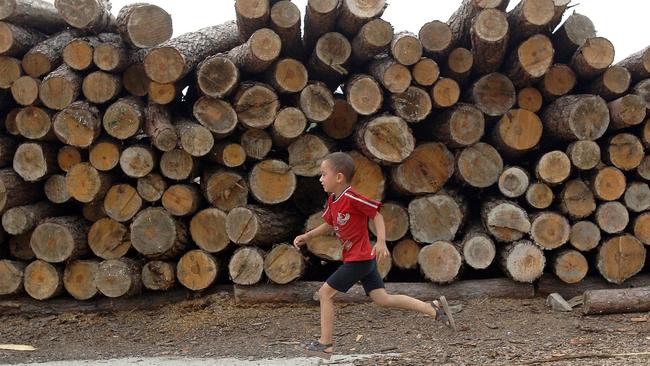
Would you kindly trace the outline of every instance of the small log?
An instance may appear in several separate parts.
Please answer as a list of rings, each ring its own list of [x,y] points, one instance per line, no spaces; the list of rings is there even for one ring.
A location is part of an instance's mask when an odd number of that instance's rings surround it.
[[[295,4],[290,1],[279,1],[271,6],[270,17],[270,27],[277,33],[281,40],[282,48],[282,54],[287,56],[299,58],[303,55],[303,47],[301,36],[301,16],[299,8]]]
[[[643,79],[647,79],[650,75],[650,47],[647,47],[635,53],[618,62],[615,66],[623,67],[628,70],[630,74],[632,82],[637,82]]]
[[[575,141],[569,144],[566,150],[566,153],[574,167],[580,170],[586,171],[595,168],[601,161],[601,150],[599,145],[595,141],[583,140]]]
[[[194,242],[203,250],[210,253],[217,253],[222,251],[227,248],[230,242],[226,232],[226,213],[216,208],[208,208],[198,212],[193,216],[190,222],[190,233]]]
[[[591,190],[598,199],[606,201],[611,201],[619,199],[623,195],[626,188],[626,178],[620,170],[614,167],[607,166],[597,168],[592,174],[589,181]]]
[[[311,77],[325,83],[330,89],[334,89],[339,86],[345,76],[347,75],[352,53],[352,46],[348,40],[343,34],[335,32],[329,32],[319,38],[307,64]]]
[[[63,29],[67,26],[66,22],[62,19],[57,10],[51,2],[38,0],[5,0],[0,7],[0,20],[17,24],[32,28],[36,28],[48,34],[54,33]]]
[[[530,184],[530,178],[525,169],[517,166],[513,166],[504,169],[499,178],[498,183],[499,190],[506,198],[516,198],[524,195],[527,191]]]
[[[420,245],[415,241],[411,239],[406,238],[399,241],[393,248],[391,254],[392,259],[394,265],[398,268],[407,270],[414,269],[418,268],[418,258],[420,250]]]
[[[629,94],[608,103],[608,107],[610,111],[610,116],[611,120],[610,127],[612,130],[616,130],[638,125],[644,121],[646,114],[646,101],[641,96],[633,94]]]
[[[505,273],[512,279],[517,282],[532,283],[542,275],[546,262],[545,257],[541,249],[528,240],[520,240],[506,246],[500,253],[500,263]]]
[[[232,133],[235,129],[237,125],[237,113],[229,102],[209,97],[201,97],[194,103],[193,110],[193,115],[197,121],[207,128],[217,137],[224,137]]]
[[[243,247],[236,250],[230,259],[228,267],[230,279],[236,284],[241,285],[253,285],[259,282],[262,277],[264,269],[264,252],[258,248],[254,247]]]
[[[536,213],[531,219],[531,223],[530,236],[534,243],[544,250],[556,249],[564,245],[569,240],[571,227],[567,218],[558,213],[550,211]]]
[[[425,193],[437,193],[453,175],[454,171],[454,156],[443,143],[423,143],[415,148],[412,154],[401,163],[391,168],[391,184],[393,189],[399,193],[413,195]],[[363,174],[363,180],[368,179],[368,175]]]
[[[129,258],[114,259],[106,260],[100,263],[97,272],[95,280],[98,291],[109,298],[126,297],[136,296],[142,292],[142,283],[141,279],[142,267],[141,263]]]
[[[93,55],[93,61],[98,68],[102,71],[113,73],[123,72],[129,66],[134,63],[141,63],[145,57],[146,51],[133,51],[129,50],[119,35],[112,33],[103,33],[98,36],[101,42],[95,47]]]
[[[303,63],[295,59],[289,58],[283,58],[273,63],[270,67],[266,75],[267,80],[278,92],[286,94],[298,93],[306,86],[309,78],[308,72]]]
[[[176,184],[168,187],[164,193],[161,201],[164,208],[173,215],[178,216],[186,216],[194,214],[199,208],[202,202],[199,187],[195,184]]]
[[[87,100],[96,104],[103,104],[108,102],[117,97],[121,90],[122,84],[120,75],[112,74],[102,71],[96,71],[89,74],[84,78],[82,87],[83,93]]]
[[[640,272],[644,265],[646,257],[646,250],[643,244],[636,238],[629,234],[624,234],[607,239],[599,248],[596,260],[596,266],[601,275],[610,283],[619,284]],[[620,259],[625,257],[625,261]]]
[[[3,21],[0,24],[0,54],[7,56],[14,56],[19,57],[23,55],[35,46],[45,40],[46,36],[37,31],[24,27]]]
[[[31,237],[32,231],[26,233],[10,237],[8,241],[9,249],[10,254],[15,258],[22,261],[31,261],[35,259],[35,255],[32,250],[30,244]],[[0,267],[2,266],[0,263]],[[2,271],[0,268],[0,272]],[[4,274],[1,276],[5,276]]]
[[[380,165],[369,159],[361,153],[355,150],[348,153],[353,159],[355,166],[355,173],[350,186],[354,186],[357,192],[371,199],[381,201],[385,195],[386,185],[386,177]]]
[[[140,253],[149,258],[155,259],[162,258],[172,258],[184,252],[189,239],[186,227],[181,220],[176,219],[168,212],[164,209],[159,207],[151,207],[143,210],[138,213],[132,222],[130,228],[130,237],[132,246]]]
[[[27,75],[37,78],[49,73],[58,67],[62,62],[62,51],[66,44],[82,35],[79,31],[70,29],[71,30],[64,30],[43,40],[34,46],[23,56],[22,63],[23,69]]]
[[[287,147],[293,142],[304,132],[307,127],[307,120],[304,114],[300,109],[293,107],[286,107],[279,111],[272,126],[272,136],[274,144],[281,147]],[[232,144],[227,144],[219,151],[220,155],[226,154],[226,147]],[[241,145],[237,145],[242,151],[243,156],[245,159],[245,153],[241,147]],[[243,162],[243,158],[241,163],[233,166],[240,166]],[[230,154],[235,153],[234,149]],[[237,154],[230,156],[239,156]]]
[[[565,183],[563,188],[559,196],[560,204],[559,206],[562,212],[574,220],[583,219],[591,215],[596,209],[596,202],[593,193],[587,184],[580,179],[574,179]]]
[[[30,76],[25,75],[20,77],[14,81],[11,85],[11,91],[13,98],[19,105],[26,106],[37,104],[41,83],[40,79],[33,78]]]
[[[105,213],[102,200],[95,201],[83,204],[82,210],[81,212],[83,217],[87,220],[93,223],[103,218],[107,217],[106,213]]]
[[[244,149],[240,144],[226,141],[222,141],[214,145],[207,155],[210,160],[229,168],[233,168],[241,166],[245,161],[246,157],[246,153]]]
[[[214,138],[210,131],[205,127],[189,119],[182,119],[173,124],[176,128],[179,139],[179,147],[192,156],[197,157],[203,156],[209,153],[214,144]]]
[[[244,150],[247,157],[257,160],[263,160],[271,150],[273,142],[272,140],[272,136],[264,130],[256,129],[248,129],[240,136],[240,144]]]
[[[549,294],[557,292],[566,299],[570,299],[576,296],[583,296],[584,292],[592,290],[605,289],[623,289],[633,287],[642,287],[647,285],[649,277],[645,274],[641,274],[634,277],[619,285],[608,282],[600,276],[587,276],[580,282],[568,286],[563,282],[550,274],[544,276],[538,281],[537,285],[539,293],[545,296]]]
[[[567,155],[564,152],[557,150],[542,155],[535,167],[535,173],[537,178],[541,181],[551,186],[555,186],[560,184],[565,181],[569,177],[571,170],[571,162]]]
[[[110,140],[103,140],[91,146],[89,153],[89,160],[92,166],[98,170],[103,171],[109,171],[118,165],[122,147],[117,142]]]
[[[119,98],[107,108],[102,118],[104,130],[111,136],[120,140],[124,140],[134,136],[140,131],[144,123],[145,111],[143,102],[139,99],[132,96]]]
[[[630,211],[639,213],[650,209],[650,188],[647,183],[639,182],[631,182],[628,186],[624,195],[624,201],[625,205]]]
[[[465,230],[465,233],[462,240],[459,245],[464,263],[473,268],[479,270],[488,268],[492,263],[496,255],[496,248],[492,239],[479,222],[475,222]]]
[[[596,290],[586,291],[583,296],[583,305],[582,312],[584,315],[605,314],[632,313],[646,312],[650,310],[650,287],[635,288],[614,290]]]
[[[122,75],[122,80],[124,89],[132,95],[142,97],[146,96],[148,91],[148,87],[151,81],[147,75],[143,63],[134,63],[126,68]]]
[[[516,88],[522,88],[531,85],[543,77],[553,63],[554,50],[551,41],[547,36],[540,34],[536,34],[522,42],[515,51],[510,54],[504,63],[507,67],[505,73],[512,81]]]
[[[531,224],[527,212],[517,204],[511,201],[496,199],[488,199],[482,203],[481,212],[481,218],[484,226],[497,241],[502,242],[513,242],[518,240],[530,232]]]
[[[485,118],[479,109],[472,105],[463,103],[460,103],[447,110],[442,111],[441,113],[433,117],[434,122],[432,132],[436,140],[443,142],[448,146],[454,148],[460,148],[472,145],[478,142],[484,134],[485,126]]]
[[[16,127],[21,136],[31,140],[49,141],[57,139],[53,130],[52,121],[52,116],[53,112],[48,109],[33,106],[29,106],[21,109],[15,117]]]
[[[393,28],[390,23],[382,19],[377,18],[370,21],[361,27],[359,33],[355,35],[352,41],[352,57],[355,63],[361,65],[371,60],[377,55],[388,52],[393,38]]]
[[[650,109],[650,80],[643,80],[635,85],[632,89],[632,93],[640,96],[645,100],[647,109]]]
[[[568,62],[574,54],[577,49],[585,43],[587,39],[591,38],[596,36],[596,31],[594,25],[590,19],[584,15],[579,14],[574,11],[565,21],[553,34],[553,41],[556,52],[556,60],[559,62]]]
[[[63,270],[59,267],[41,260],[35,260],[25,267],[24,272],[24,288],[28,295],[37,300],[46,300],[60,295],[63,291]]]
[[[584,90],[588,93],[598,95],[607,101],[610,101],[623,95],[627,91],[630,86],[631,78],[629,71],[621,66],[610,66],[595,80]]]
[[[540,111],[542,107],[543,103],[543,97],[541,93],[538,88],[532,87],[527,87],[520,90],[517,94],[517,105],[519,108],[527,110],[531,112],[536,113]]]
[[[63,60],[72,70],[82,71],[86,70],[93,66],[93,56],[95,47],[101,43],[98,38],[94,36],[83,36],[72,40],[66,44],[62,51]]]
[[[100,134],[102,125],[100,111],[96,106],[85,101],[78,101],[69,105],[54,116],[53,125],[54,132],[59,139],[66,144],[83,148],[89,147]]]
[[[235,0],[236,23],[239,37],[242,41],[246,41],[257,30],[266,26],[269,21],[270,15],[270,1]]]
[[[633,223],[633,233],[635,237],[645,245],[650,245],[650,213],[645,212],[636,217]]]
[[[584,44],[577,49],[572,58],[570,64],[572,68],[581,79],[588,80],[595,78],[604,72],[612,63],[614,59],[614,46],[610,41],[602,37],[591,37],[586,40]]]
[[[606,202],[599,205],[596,211],[594,221],[596,222],[603,232],[610,234],[614,234],[622,232],[627,226],[629,222],[629,212],[623,204],[617,201],[613,201],[611,202]]]
[[[379,111],[383,103],[383,91],[378,82],[371,76],[363,74],[357,74],[350,78],[345,85],[345,94],[348,105],[358,114],[366,116],[371,115]],[[428,94],[424,96],[428,99]]]
[[[249,128],[264,129],[272,124],[280,107],[280,103],[277,95],[270,86],[261,83],[249,82],[243,82],[233,97],[233,105],[240,123]]]
[[[432,59],[424,57],[413,66],[411,72],[412,76],[412,80],[417,84],[424,87],[428,87],[433,85],[438,79],[440,75],[440,69],[438,63]]]
[[[547,106],[542,112],[541,116],[546,130],[549,131],[549,135],[564,141],[583,140],[595,140],[601,137],[608,128],[610,119],[607,105],[603,99],[597,96],[584,94],[582,95],[566,95],[557,99]]]
[[[26,264],[22,262],[5,259],[0,260],[0,295],[11,295],[18,294],[24,291],[23,283],[24,281],[24,273]]]
[[[454,80],[459,84],[465,84],[472,72],[475,61],[472,52],[465,48],[459,47],[454,49],[449,53],[445,67],[442,74]]]
[[[68,260],[82,257],[89,253],[87,238],[90,226],[84,219],[78,216],[63,216],[61,217],[53,217],[43,220],[33,231],[30,241],[30,245],[36,257],[37,258],[52,263],[61,263]]]
[[[255,31],[246,42],[230,50],[226,55],[240,70],[252,73],[258,73],[267,69],[279,56],[283,45],[279,36],[272,30],[268,28],[262,28]]]
[[[148,202],[156,202],[161,199],[163,194],[167,187],[167,183],[163,177],[159,173],[152,172],[143,177],[137,179],[137,184],[136,188],[138,193],[141,198]]]
[[[339,29],[348,36],[352,36],[358,33],[363,25],[373,19],[381,17],[386,6],[385,0],[371,0],[367,1],[357,0],[343,0],[341,3],[340,11],[337,22],[337,28]]]
[[[142,208],[142,200],[134,187],[128,184],[118,184],[112,186],[107,192],[104,201],[104,210],[107,216],[119,222],[127,222]]]
[[[589,268],[586,258],[579,251],[568,249],[569,250],[564,250],[558,253],[554,258],[551,265],[553,272],[562,282],[569,284],[574,284],[580,282],[586,275]]]
[[[88,300],[94,297],[98,292],[98,291],[95,279],[98,273],[100,261],[95,260],[76,260],[66,264],[63,276],[63,284],[67,292],[74,298],[78,300]]]
[[[506,113],[500,118],[492,132],[492,138],[497,148],[505,155],[512,158],[520,157],[538,146],[542,138],[542,133],[544,128],[541,120],[535,113],[525,109],[512,109]]]
[[[305,11],[303,39],[304,47],[307,51],[313,49],[316,43],[321,36],[333,30],[335,26],[339,11],[341,2],[337,0],[308,0]]]
[[[44,185],[43,190],[48,200],[54,203],[61,204],[67,202],[72,198],[66,187],[66,182],[65,175],[59,174],[54,174],[47,179]]]
[[[62,171],[67,172],[75,165],[82,162],[83,160],[82,154],[79,148],[68,145],[65,145],[59,149],[57,155],[57,162]]]
[[[472,0],[463,0],[459,8],[452,14],[447,22],[451,30],[454,40],[461,46],[469,46],[470,42],[470,30],[474,19],[482,10],[489,9],[497,9],[503,11],[505,11],[509,1],[503,0],[478,1]]]
[[[215,98],[222,98],[228,96],[233,92],[240,80],[240,72],[236,65],[228,58],[223,55],[214,55],[207,58],[198,64],[196,71],[196,84],[199,89],[204,95]]]
[[[490,144],[479,142],[471,146],[465,148],[457,155],[456,162],[455,175],[460,181],[473,187],[484,188],[491,186],[497,182],[503,170],[503,161],[500,155]]]
[[[126,5],[120,9],[116,21],[122,39],[131,46],[141,48],[149,48],[154,47],[170,39],[173,31],[171,15],[158,6],[152,4],[138,3]]]
[[[81,1],[69,0],[55,0],[54,5],[63,19],[72,27],[93,32],[98,33],[107,29],[111,29],[115,27],[115,19],[111,12],[111,3],[107,0],[85,0]]]
[[[103,198],[110,187],[112,182],[112,176],[106,172],[99,171],[90,164],[85,162],[75,165],[66,175],[66,188],[70,195],[78,201],[86,203],[98,200]]]
[[[251,169],[249,177],[249,185],[252,196],[261,203],[268,204],[276,204],[287,201],[291,196],[295,190],[296,184],[296,178],[290,166],[281,160],[270,159],[259,162]]]
[[[597,247],[600,242],[601,236],[600,228],[594,222],[585,220],[576,222],[572,225],[569,239],[569,243],[576,249],[583,252],[589,251]]]
[[[141,277],[143,285],[146,289],[154,291],[167,291],[174,287],[176,280],[176,265],[171,262],[153,260],[146,263],[143,267]]]
[[[62,212],[61,208],[46,201],[42,201],[33,204],[22,206],[18,206],[8,209],[2,216],[2,225],[5,231],[12,235],[19,235],[29,232],[35,228],[41,220],[51,216],[56,216]]]
[[[635,135],[628,133],[621,133],[610,138],[604,155],[605,161],[623,171],[629,171],[637,168],[640,164],[645,155],[644,152],[644,148],[640,140]]]
[[[229,211],[226,220],[226,232],[231,241],[240,245],[268,245],[285,241],[291,239],[297,225],[300,221],[300,217],[295,212],[280,209],[276,207],[268,207],[249,205],[244,207],[237,207]]]
[[[406,159],[413,152],[415,145],[415,140],[411,130],[403,119],[399,117],[390,115],[380,115],[369,120],[363,124],[357,129],[355,137],[358,146],[365,156],[382,165],[388,165],[400,163]],[[395,148],[399,146],[399,150]]]
[[[88,233],[88,244],[93,253],[98,257],[106,260],[111,259],[119,259],[126,255],[131,247],[128,227],[121,223],[111,218],[106,217],[98,220],[92,225]]]
[[[407,31],[402,31],[395,34],[390,45],[390,51],[393,58],[398,62],[406,66],[410,66],[419,61],[423,53],[423,47],[416,35]]]
[[[539,83],[539,88],[546,100],[551,101],[567,94],[573,90],[577,83],[577,77],[575,73],[568,65],[557,63],[549,67],[549,68]]]
[[[308,251],[317,257],[325,260],[334,261],[342,261],[342,246],[340,241],[335,234],[334,230],[329,230],[331,231],[321,236],[309,238],[306,244]],[[307,232],[319,226],[325,222],[322,216],[323,211],[319,211],[309,216],[309,217],[305,223],[305,227],[304,231]]]
[[[82,89],[82,79],[80,75],[65,64],[63,64],[47,75],[43,80],[39,89],[39,97],[43,104],[49,108],[57,110],[61,110],[67,107],[78,98]]]
[[[412,86],[402,93],[392,94],[390,97],[390,106],[392,113],[410,123],[417,123],[422,121],[432,112],[432,100],[426,91],[422,88],[416,86]]]
[[[313,177],[320,175],[320,165],[327,155],[333,150],[333,146],[332,142],[320,136],[308,133],[305,133],[296,139],[292,144],[287,147],[288,155],[288,163],[294,174],[298,176]]]
[[[53,145],[35,142],[27,142],[20,145],[16,150],[13,161],[13,168],[26,182],[34,182],[46,179],[51,175],[58,170],[56,158],[57,154],[56,147]]]
[[[433,86],[430,92],[432,105],[436,108],[447,108],[451,107],[456,104],[459,99],[461,90],[459,85],[454,79],[441,77]]]
[[[511,80],[505,75],[497,73],[491,73],[480,78],[469,88],[467,98],[471,102],[479,109],[488,116],[494,117],[503,115],[514,106],[516,99],[516,92]]]
[[[206,170],[201,178],[201,189],[206,200],[213,206],[224,211],[228,211],[236,207],[242,206],[246,204],[248,199],[249,191],[248,185],[243,176],[236,172],[225,170]]]
[[[510,27],[511,36],[510,43],[515,44],[519,43],[520,41],[543,31],[549,28],[549,23],[555,18],[555,5],[553,0],[523,0],[517,4],[514,8],[507,13],[507,16]]]
[[[374,58],[370,64],[368,69],[371,75],[385,87],[390,93],[400,93],[405,91],[411,84],[412,76],[408,68],[398,62],[388,55],[381,55]]]
[[[441,21],[435,20],[426,23],[419,29],[418,37],[422,45],[424,54],[428,57],[437,62],[441,62],[446,58],[454,43],[454,39],[449,25]]]
[[[128,176],[132,178],[142,178],[151,172],[157,163],[157,154],[150,147],[142,145],[134,145],[125,149],[120,156],[120,166],[123,172]]]
[[[396,202],[385,202],[381,207],[379,211],[383,216],[385,224],[385,239],[390,242],[397,241],[404,237],[407,233],[409,229],[409,219],[406,207]],[[370,220],[369,225],[369,229],[376,237],[377,235],[374,220]]]
[[[0,56],[0,88],[4,89],[8,89],[12,86],[13,82],[22,76],[22,72],[21,63],[18,59],[11,57],[4,56]]]
[[[345,98],[339,97],[334,99],[334,104],[332,113],[329,118],[328,118],[320,124],[325,134],[334,139],[344,139],[352,135],[356,126],[358,119],[358,115],[354,109],[349,105]],[[650,140],[650,133],[649,135],[649,142]]]
[[[451,283],[459,276],[462,265],[462,257],[458,250],[452,243],[445,241],[437,241],[433,243],[422,247],[418,255],[418,263],[421,271],[426,279],[432,282],[440,284]]]
[[[408,206],[408,214],[411,234],[416,241],[423,243],[433,243],[441,240],[448,241],[453,240],[463,224],[467,213],[467,208],[466,204],[459,195],[451,195],[445,192],[440,192],[434,195],[430,195],[417,198],[411,201]],[[439,225],[442,221],[446,225]]]
[[[274,283],[284,285],[302,277],[306,266],[306,261],[300,252],[292,246],[287,244],[280,244],[274,246],[265,256],[263,265],[265,274],[268,279]]]
[[[194,291],[199,291],[207,288],[216,281],[220,270],[220,265],[216,258],[209,253],[201,250],[195,249],[184,254],[180,259],[176,268],[176,272],[179,282],[185,287]]]

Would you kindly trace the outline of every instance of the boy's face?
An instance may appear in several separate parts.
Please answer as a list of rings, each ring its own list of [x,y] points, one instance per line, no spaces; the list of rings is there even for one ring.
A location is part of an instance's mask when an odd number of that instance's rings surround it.
[[[335,193],[336,189],[342,185],[346,184],[344,175],[339,172],[335,172],[328,160],[324,160],[320,166],[320,173],[321,175],[319,180],[321,183],[325,192],[328,193]]]

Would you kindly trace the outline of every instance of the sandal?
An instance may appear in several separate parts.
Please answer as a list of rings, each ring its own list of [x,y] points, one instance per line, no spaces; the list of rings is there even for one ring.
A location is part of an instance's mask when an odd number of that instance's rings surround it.
[[[317,340],[313,340],[304,345],[304,349],[311,352],[320,352],[328,354],[330,354],[333,352],[332,348],[333,344],[331,343],[327,344],[323,344],[321,343]]]
[[[431,306],[433,307],[436,312],[436,316],[435,319],[443,322],[454,331],[457,331],[455,321],[451,312],[445,296],[441,296],[438,301],[442,307],[438,306],[435,300],[431,302]]]

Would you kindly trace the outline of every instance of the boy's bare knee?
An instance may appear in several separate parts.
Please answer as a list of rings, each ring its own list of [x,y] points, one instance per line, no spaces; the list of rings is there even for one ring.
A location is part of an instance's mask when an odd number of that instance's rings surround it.
[[[373,291],[369,294],[374,303],[381,307],[390,307],[391,302],[390,301],[390,295],[388,294],[384,291]]]
[[[327,301],[332,300],[332,299],[336,294],[336,290],[335,290],[330,286],[326,284],[328,283],[325,284],[319,288],[318,292],[319,298],[322,302],[324,300]]]

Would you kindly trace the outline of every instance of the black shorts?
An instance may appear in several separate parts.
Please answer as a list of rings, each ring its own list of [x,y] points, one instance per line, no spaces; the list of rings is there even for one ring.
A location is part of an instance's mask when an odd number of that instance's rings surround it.
[[[360,281],[367,296],[372,291],[376,289],[385,287],[383,281],[378,272],[376,262],[373,258],[372,260],[352,262],[347,262],[340,266],[326,281],[327,284],[336,290],[343,293],[347,292],[356,282]]]

